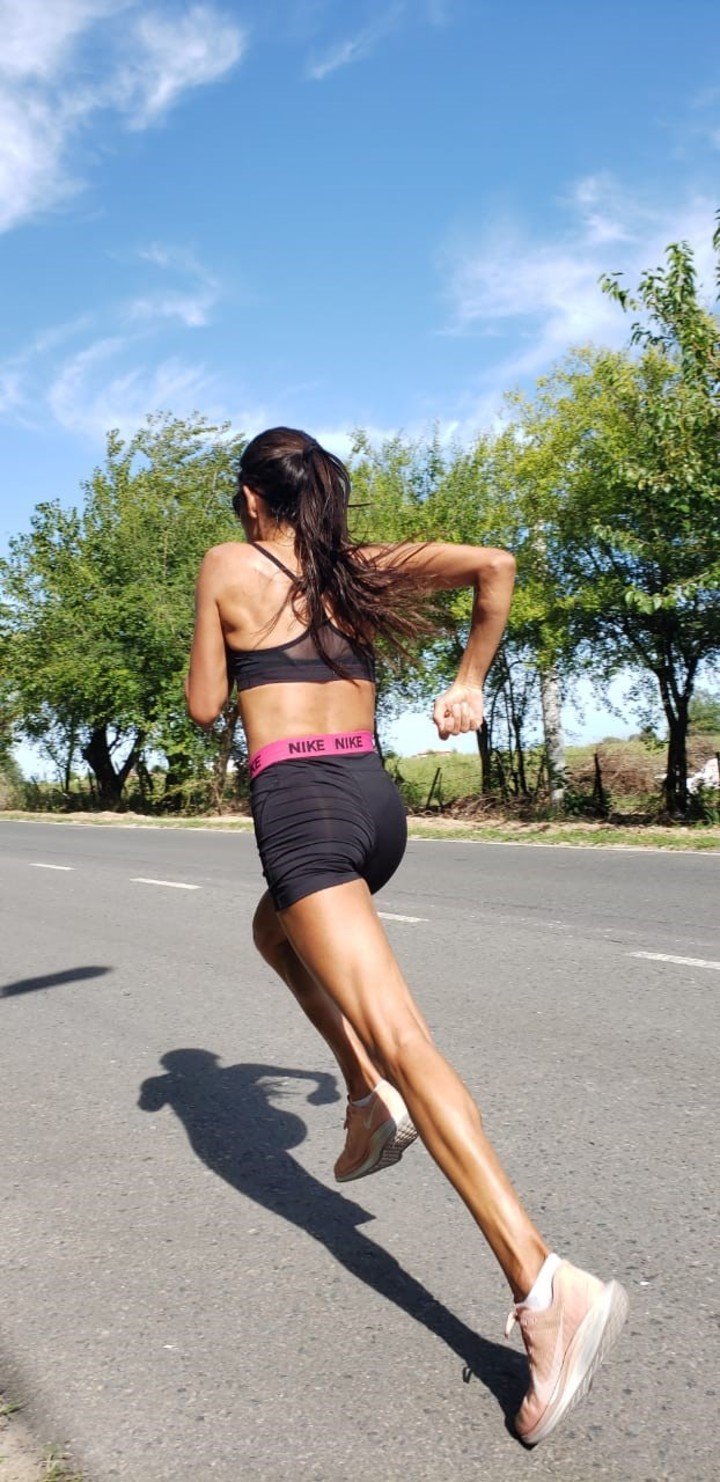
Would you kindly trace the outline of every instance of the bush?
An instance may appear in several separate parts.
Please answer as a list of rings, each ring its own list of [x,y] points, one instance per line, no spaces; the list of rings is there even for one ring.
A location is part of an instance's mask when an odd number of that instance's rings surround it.
[[[427,794],[427,789],[422,782],[414,779],[408,779],[400,772],[399,767],[388,769],[399,790],[406,807],[411,813],[421,810],[424,806]]]
[[[711,787],[701,784],[695,793],[690,795],[688,816],[690,822],[708,825],[720,825],[720,789]]]
[[[8,758],[0,770],[0,810],[8,810],[22,807],[23,782],[22,775],[19,768],[12,758]]]

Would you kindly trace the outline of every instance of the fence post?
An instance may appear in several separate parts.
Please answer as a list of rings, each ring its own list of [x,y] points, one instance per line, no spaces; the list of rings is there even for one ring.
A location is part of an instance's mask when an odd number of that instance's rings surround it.
[[[441,778],[442,768],[438,766],[435,773],[426,802],[425,807],[427,810],[429,807],[439,778]],[[439,789],[438,791],[438,802],[440,803]]]

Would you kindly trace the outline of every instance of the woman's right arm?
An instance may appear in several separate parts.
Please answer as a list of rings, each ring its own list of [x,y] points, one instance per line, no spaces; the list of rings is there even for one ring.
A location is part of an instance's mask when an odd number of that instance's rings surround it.
[[[510,609],[515,579],[516,563],[511,553],[498,548],[442,543],[431,543],[426,545],[364,546],[361,552],[383,566],[400,565],[410,567],[424,576],[430,590],[455,589],[466,586],[475,588],[469,636],[455,682],[435,702],[433,717],[441,739],[480,728],[483,718],[483,684],[501,639]]]

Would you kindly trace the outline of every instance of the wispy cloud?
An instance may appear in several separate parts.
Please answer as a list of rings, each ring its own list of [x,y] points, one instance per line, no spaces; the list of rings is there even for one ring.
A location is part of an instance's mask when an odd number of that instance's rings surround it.
[[[218,281],[190,250],[156,242],[134,254],[136,272],[153,277],[161,273],[160,286],[74,319],[40,331],[0,365],[0,417],[5,421],[32,428],[53,420],[66,430],[100,439],[110,426],[126,430],[142,421],[147,410],[172,408],[181,414],[218,399],[215,383],[202,364],[167,353],[167,320],[174,320],[183,328],[194,329],[207,323],[220,292]]]
[[[458,0],[361,0],[352,7],[354,14],[354,28],[338,35],[330,42],[326,40],[331,12],[334,16],[339,8],[336,0],[288,0],[288,27],[290,34],[304,41],[311,37],[316,38],[316,48],[306,65],[305,74],[309,80],[321,81],[344,67],[368,59],[385,38],[405,27],[420,26],[444,27],[451,23]]]
[[[181,15],[162,15],[150,11],[137,17],[132,30],[129,54],[119,69],[114,85],[118,104],[128,116],[131,127],[141,129],[161,119],[183,94],[190,89],[217,81],[239,61],[246,48],[246,36],[236,23],[209,4],[197,4]]]
[[[102,117],[132,129],[143,129],[162,120],[190,89],[220,80],[240,59],[247,46],[247,35],[229,15],[208,3],[161,12],[136,0],[37,0],[0,0],[0,231],[7,230],[63,202],[83,188],[72,158],[75,144]]]
[[[52,5],[46,0],[0,0],[0,33],[3,37],[0,55],[0,71],[7,77],[41,79],[51,83],[66,63],[78,38],[95,24],[127,7],[129,0],[52,0]]]
[[[155,363],[143,361],[126,369],[119,369],[116,363],[124,359],[130,346],[128,341],[118,337],[109,337],[90,344],[67,361],[48,389],[47,404],[56,422],[66,430],[101,440],[109,429],[116,428],[128,436],[144,421],[149,409],[171,409],[176,415],[185,415],[212,400],[215,389],[211,378],[203,364],[187,364],[173,357]]]
[[[621,271],[633,288],[641,271],[660,262],[670,240],[687,240],[694,247],[699,278],[711,291],[713,202],[700,196],[673,203],[644,202],[623,189],[609,174],[600,174],[579,180],[566,198],[567,228],[553,237],[531,240],[512,222],[496,223],[477,243],[444,251],[442,263],[451,310],[450,333],[514,336],[516,346],[493,365],[491,376],[506,385],[515,378],[539,373],[570,347],[590,342],[616,346],[628,339],[628,321],[600,290],[598,280],[603,271]]]
[[[450,24],[455,6],[455,0],[424,0],[423,5],[429,24],[440,27]]]
[[[696,152],[698,139],[714,149],[720,149],[720,86],[715,85],[702,90],[691,99],[689,112],[681,127],[681,133],[685,135]],[[686,153],[686,149],[681,145],[678,151],[680,158]]]
[[[163,272],[190,280],[183,287],[163,288],[140,295],[130,301],[125,312],[129,321],[149,321],[175,318],[188,328],[197,328],[206,325],[219,296],[218,280],[187,250],[153,244],[138,252],[138,258]]]
[[[404,3],[394,3],[380,13],[367,25],[352,35],[337,42],[330,47],[318,58],[308,65],[307,75],[311,80],[320,81],[332,73],[350,64],[363,60],[371,54],[379,42],[386,36],[397,29],[404,15],[405,7]]]

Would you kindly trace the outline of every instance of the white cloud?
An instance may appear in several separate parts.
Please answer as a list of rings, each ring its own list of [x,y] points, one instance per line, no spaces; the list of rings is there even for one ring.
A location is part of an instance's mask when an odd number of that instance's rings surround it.
[[[50,0],[0,0],[0,35],[3,39],[0,54],[0,73],[10,77],[52,79],[67,59],[75,42],[89,27],[124,7],[129,0]]]
[[[12,416],[21,408],[23,400],[23,388],[22,375],[20,369],[11,365],[0,368],[0,414],[4,417]]]
[[[209,312],[215,301],[215,294],[209,291],[191,294],[172,291],[135,299],[128,308],[128,317],[132,320],[177,319],[188,328],[202,327],[208,323]]]
[[[66,430],[102,440],[107,429],[116,425],[126,432],[144,420],[147,411],[171,409],[182,415],[218,399],[215,383],[202,365],[187,363],[162,351],[162,335],[168,319],[175,319],[190,329],[206,323],[219,292],[217,282],[192,253],[182,248],[155,244],[135,254],[151,273],[171,274],[180,280],[180,286],[162,287],[37,333],[31,340],[0,364],[0,418],[27,427],[45,426],[49,417]],[[225,410],[210,411],[223,420]]]
[[[190,286],[179,289],[163,289],[137,297],[127,306],[126,317],[131,321],[148,321],[167,319],[177,319],[187,327],[194,328],[206,325],[219,294],[219,286],[216,279],[209,273],[190,251],[153,244],[137,252],[139,258],[164,272],[191,278]]]
[[[215,388],[204,366],[186,364],[173,357],[156,364],[141,363],[124,370],[112,362],[126,359],[130,343],[120,337],[108,337],[91,344],[70,358],[50,386],[47,395],[47,404],[57,423],[66,430],[102,440],[109,429],[117,428],[126,435],[136,431],[151,410],[170,410],[178,416],[187,415],[207,403]]]
[[[189,89],[216,81],[234,66],[246,48],[246,35],[236,23],[211,4],[199,4],[163,14],[134,0],[0,0],[0,231],[7,230],[67,200],[83,187],[72,166],[73,145],[91,123],[96,124],[100,116],[120,118],[134,130],[160,121]],[[92,38],[93,51],[83,54],[83,44]]]
[[[320,81],[332,73],[347,65],[363,60],[372,53],[379,41],[396,29],[401,22],[405,8],[403,3],[395,3],[378,15],[375,20],[352,36],[336,43],[327,50],[322,57],[309,64],[306,75],[312,80]]]
[[[319,82],[343,67],[366,59],[374,52],[379,42],[405,25],[429,25],[436,28],[445,27],[450,23],[456,0],[389,0],[364,0],[364,4],[353,6],[355,12],[365,12],[356,22],[356,29],[349,35],[337,40],[311,59],[306,68],[306,77]],[[301,35],[316,34],[325,29],[329,12],[334,4],[338,10],[336,0],[295,0],[295,4],[290,6],[290,29]]]
[[[211,5],[196,4],[181,16],[149,12],[138,17],[131,29],[128,56],[115,79],[114,90],[119,105],[128,115],[133,128],[142,129],[161,118],[188,89],[217,81],[241,59],[247,44],[245,33],[232,21],[226,18]]]
[[[441,27],[449,24],[454,6],[453,0],[425,0],[424,7],[429,23],[434,26]]]
[[[64,126],[55,109],[41,97],[20,97],[0,85],[0,232],[10,229],[37,211],[51,207],[75,193],[80,187],[67,168],[63,157],[67,146],[69,130]]]
[[[515,334],[519,347],[492,367],[492,378],[507,385],[510,378],[539,373],[569,348],[589,342],[618,346],[628,338],[629,320],[599,288],[598,279],[603,272],[621,271],[629,287],[634,288],[642,271],[661,263],[669,241],[686,239],[694,248],[699,278],[709,291],[712,279],[712,230],[714,206],[709,198],[696,197],[679,204],[658,206],[643,203],[623,190],[609,175],[602,174],[579,181],[565,201],[571,217],[566,232],[545,240],[528,240],[517,227],[507,222],[495,225],[477,245],[444,253],[447,293],[451,307],[451,333]]]

